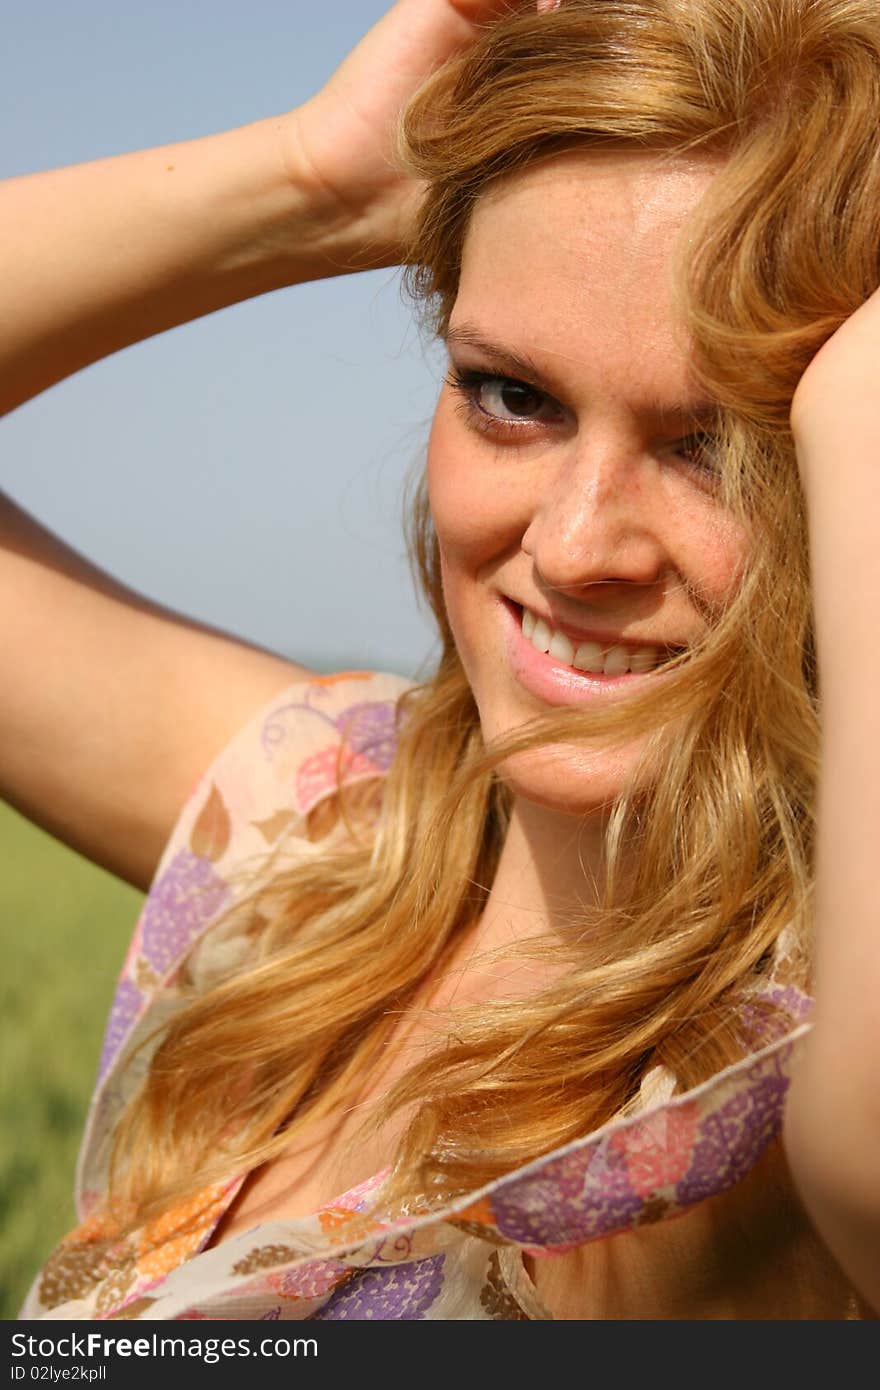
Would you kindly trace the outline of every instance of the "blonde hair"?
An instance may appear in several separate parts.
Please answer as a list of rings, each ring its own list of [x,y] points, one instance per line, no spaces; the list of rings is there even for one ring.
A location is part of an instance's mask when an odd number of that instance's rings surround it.
[[[432,323],[442,332],[454,301],[462,246],[472,209],[488,184],[557,149],[602,147],[670,155],[715,152],[724,163],[690,226],[680,270],[682,316],[698,370],[719,406],[720,500],[747,530],[748,564],[731,600],[662,686],[607,711],[567,710],[536,722],[488,750],[444,610],[436,546],[423,485],[411,521],[415,567],[439,628],[442,650],[436,673],[402,698],[399,743],[377,822],[350,800],[352,836],[270,879],[236,909],[253,935],[253,962],[199,997],[194,991],[155,1052],[146,1082],[119,1129],[113,1191],[143,1219],[190,1191],[278,1155],[319,1119],[355,1099],[407,1006],[480,915],[496,871],[511,805],[498,765],[514,751],[584,740],[620,741],[646,734],[645,763],[664,772],[634,787],[607,811],[605,880],[566,944],[531,943],[534,955],[564,960],[565,970],[534,996],[458,1014],[453,1038],[407,1072],[385,1100],[411,1115],[398,1152],[394,1189],[399,1195],[467,1192],[627,1111],[652,1067],[667,1067],[681,1089],[697,1084],[766,1037],[757,987],[774,968],[802,985],[808,984],[818,716],[804,504],[789,427],[791,396],[813,352],[878,283],[880,192],[876,114],[880,107],[880,14],[869,0],[570,0],[557,12],[537,16],[528,0],[433,77],[410,106],[404,125],[407,159],[428,186],[408,273]],[[634,876],[620,874],[623,843],[638,846]],[[241,1076],[240,1099],[230,1110],[230,1070]]]

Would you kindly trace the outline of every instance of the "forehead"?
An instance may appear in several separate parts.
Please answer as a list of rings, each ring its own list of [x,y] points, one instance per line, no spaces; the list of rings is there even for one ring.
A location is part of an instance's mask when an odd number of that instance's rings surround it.
[[[621,374],[653,391],[681,396],[687,372],[683,341],[672,307],[673,257],[686,219],[705,192],[718,165],[708,160],[635,153],[572,151],[544,160],[498,182],[483,195],[474,211],[465,240],[458,296],[451,320],[452,329],[465,322],[482,336],[520,351],[582,366],[619,387]]]

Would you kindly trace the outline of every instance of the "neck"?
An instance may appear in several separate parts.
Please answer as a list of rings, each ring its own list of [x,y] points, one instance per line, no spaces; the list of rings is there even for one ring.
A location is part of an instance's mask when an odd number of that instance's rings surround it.
[[[567,940],[585,919],[586,909],[597,906],[605,870],[604,837],[605,818],[598,815],[574,817],[519,799],[515,803],[497,871],[486,906],[453,969],[454,984],[448,977],[449,1000],[462,1005],[480,998],[518,997],[533,992],[552,979],[553,967],[547,960],[510,957],[495,958],[495,954],[528,941]]]

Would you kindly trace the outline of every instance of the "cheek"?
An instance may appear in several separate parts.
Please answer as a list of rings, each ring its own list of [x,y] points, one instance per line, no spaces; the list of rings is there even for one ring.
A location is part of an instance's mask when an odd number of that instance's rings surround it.
[[[679,581],[683,581],[704,620],[710,622],[721,613],[733,597],[746,566],[750,545],[747,531],[712,493],[698,487],[680,474],[670,473],[664,490],[656,499],[655,510],[670,565]]]
[[[493,451],[461,421],[454,404],[443,394],[437,408],[429,441],[427,466],[430,509],[439,545],[445,585],[451,584],[464,573],[476,576],[516,546],[524,531],[510,478],[505,476],[505,461],[493,459]]]
[[[748,552],[748,542],[745,530],[728,514],[713,508],[702,520],[702,525],[695,523],[689,545],[690,555],[685,567],[711,610],[721,611],[734,595],[744,570]]]

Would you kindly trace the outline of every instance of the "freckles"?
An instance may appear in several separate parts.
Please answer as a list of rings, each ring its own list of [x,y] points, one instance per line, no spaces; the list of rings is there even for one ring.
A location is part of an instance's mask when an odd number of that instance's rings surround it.
[[[734,517],[713,500],[704,500],[675,507],[671,514],[674,518],[674,530],[671,534],[671,542],[679,570],[712,606],[723,604],[730,598],[742,575],[748,556],[748,542],[746,534]]]
[[[742,577],[748,557],[748,545],[745,533],[731,518],[727,517],[718,522],[706,545],[706,560],[712,586],[724,599],[729,596]]]
[[[428,491],[431,513],[441,549],[447,556],[460,555],[464,558],[483,556],[508,543],[511,529],[511,488],[502,463],[494,467],[488,465],[483,444],[469,437],[456,419],[449,420],[438,411],[432,431],[428,454]]]

